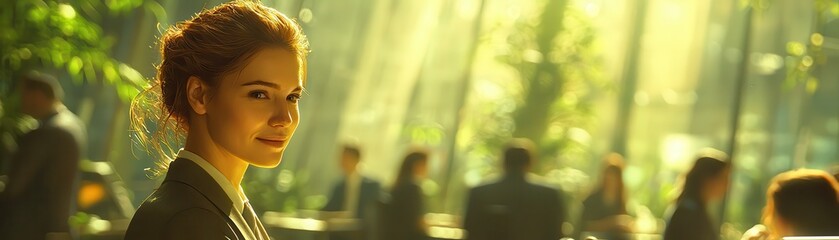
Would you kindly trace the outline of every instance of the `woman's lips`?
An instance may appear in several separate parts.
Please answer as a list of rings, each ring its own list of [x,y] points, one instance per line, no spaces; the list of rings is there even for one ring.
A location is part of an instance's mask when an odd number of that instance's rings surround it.
[[[265,144],[275,148],[281,148],[285,145],[286,139],[282,139],[266,138],[258,138],[256,139]]]

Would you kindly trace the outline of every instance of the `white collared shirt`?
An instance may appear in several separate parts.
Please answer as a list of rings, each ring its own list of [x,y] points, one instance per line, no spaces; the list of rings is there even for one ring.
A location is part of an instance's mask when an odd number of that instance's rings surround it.
[[[350,216],[355,216],[357,209],[360,193],[361,178],[358,173],[354,173],[347,176],[346,183],[345,196],[343,210],[344,210],[350,213]]]
[[[236,226],[240,231],[246,240],[250,240],[267,239],[267,234],[262,229],[252,229],[245,219],[242,214],[245,209],[245,206],[249,201],[239,186],[238,191],[236,189],[228,179],[217,169],[203,158],[196,154],[187,150],[181,149],[178,153],[177,158],[181,158],[189,160],[195,163],[207,172],[223,190],[233,203],[233,207],[232,211],[228,213],[228,217],[233,221]],[[256,220],[258,227],[262,227],[257,216]],[[262,234],[254,234],[257,231]]]

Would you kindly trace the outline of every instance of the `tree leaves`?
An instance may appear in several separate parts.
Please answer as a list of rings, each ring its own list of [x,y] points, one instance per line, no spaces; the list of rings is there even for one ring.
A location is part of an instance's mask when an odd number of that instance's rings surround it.
[[[107,1],[104,7],[100,2],[91,0],[68,3],[45,2],[34,0],[23,0],[19,1],[4,1],[0,6],[4,9],[12,9],[11,17],[0,18],[0,56],[4,61],[0,61],[0,69],[5,69],[4,74],[11,74],[32,67],[52,67],[65,70],[75,84],[86,82],[114,85],[122,100],[129,101],[138,93],[143,78],[141,74],[126,64],[110,57],[114,39],[104,34],[101,26],[88,18],[77,10],[81,6],[88,7],[85,12],[96,11],[103,8],[112,14],[124,13],[144,5],[142,0],[115,1]],[[9,81],[2,84],[11,84]]]

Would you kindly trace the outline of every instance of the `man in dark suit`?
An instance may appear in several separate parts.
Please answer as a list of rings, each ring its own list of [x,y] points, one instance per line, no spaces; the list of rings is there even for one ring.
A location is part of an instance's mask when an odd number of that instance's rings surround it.
[[[344,171],[344,177],[335,186],[332,191],[330,198],[323,211],[344,211],[348,212],[350,217],[360,219],[364,225],[369,225],[369,216],[375,216],[371,211],[375,211],[376,204],[379,200],[380,188],[380,183],[374,180],[360,175],[357,170],[357,166],[361,160],[361,156],[359,148],[355,146],[347,144],[343,148],[340,160],[341,169]]]
[[[528,182],[525,177],[531,163],[533,143],[525,139],[515,139],[509,143],[504,152],[504,160],[505,175],[502,180],[489,184],[477,187],[470,190],[464,222],[464,227],[467,232],[467,239],[474,240],[519,240],[523,239],[534,240],[554,240],[562,238],[561,225],[564,221],[565,211],[557,190]]]
[[[18,148],[11,159],[8,183],[0,198],[2,230],[0,238],[9,239],[70,239],[71,231],[68,223],[70,215],[74,213],[76,204],[75,198],[80,176],[78,165],[86,146],[86,131],[82,122],[61,103],[63,92],[57,80],[49,75],[33,72],[23,77],[20,84],[22,113],[29,115],[38,120],[38,127],[22,136],[18,143]]]

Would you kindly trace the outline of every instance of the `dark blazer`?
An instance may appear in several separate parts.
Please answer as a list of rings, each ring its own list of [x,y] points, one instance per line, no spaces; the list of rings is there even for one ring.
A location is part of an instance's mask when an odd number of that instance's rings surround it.
[[[18,144],[19,148],[13,156],[10,168],[8,184],[0,197],[0,239],[44,239],[47,232],[70,233],[69,216],[75,213],[76,199],[80,174],[78,170],[79,161],[84,154],[86,145],[86,132],[83,123],[69,110],[63,108],[39,121],[39,127],[22,136]]]
[[[385,205],[385,218],[383,224],[385,239],[414,240],[427,239],[426,235],[420,224],[425,213],[424,198],[421,187],[415,183],[411,182],[397,185],[392,189],[391,194],[390,202]]]
[[[165,180],[141,205],[132,219],[126,233],[125,239],[244,239],[242,234],[227,214],[234,210],[232,202],[222,189],[208,173],[195,163],[187,159],[179,158],[170,164]]]
[[[367,177],[362,176],[359,188],[359,193],[355,216],[357,218],[364,218],[366,213],[374,207],[379,199],[379,195],[381,190],[380,183]],[[322,211],[342,211],[345,203],[347,195],[346,190],[346,178],[344,178],[335,185],[331,193],[328,203],[323,207]]]
[[[464,227],[467,232],[467,239],[474,240],[520,240],[524,239],[533,240],[556,240],[562,236],[561,225],[564,221],[565,210],[558,193],[556,189],[527,182],[523,176],[508,176],[497,182],[473,188],[469,194],[464,222]]]
[[[588,225],[591,222],[621,215],[626,215],[627,213],[625,206],[623,206],[623,200],[618,200],[619,203],[614,205],[609,205],[604,202],[604,189],[600,188],[586,198],[583,202],[583,209],[579,221],[579,226],[576,230],[575,236],[579,239],[583,239],[584,237],[580,235],[584,232],[590,231],[591,226]],[[617,226],[611,229],[602,230],[596,234],[601,234],[597,237],[617,240],[626,239],[628,234],[624,230]]]
[[[689,199],[678,200],[675,210],[670,215],[668,219],[663,238],[665,240],[715,240],[720,239],[718,232],[718,227],[714,227],[707,213],[707,209],[697,201]]]

